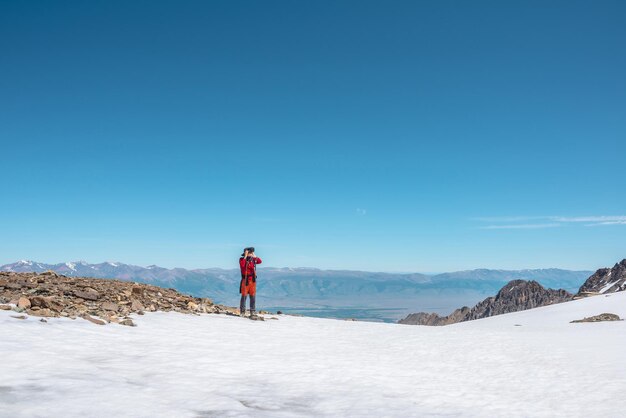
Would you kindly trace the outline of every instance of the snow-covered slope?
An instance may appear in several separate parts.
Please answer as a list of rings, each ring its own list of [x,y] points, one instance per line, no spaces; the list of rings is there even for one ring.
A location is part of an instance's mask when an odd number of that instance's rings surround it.
[[[0,416],[23,417],[48,416],[81,417],[262,417],[337,416],[410,417],[438,416],[457,417],[609,417],[622,416],[625,409],[626,371],[623,352],[626,345],[626,322],[572,324],[568,321],[609,311],[626,318],[626,292],[590,298],[443,327],[412,326],[293,317],[256,322],[234,317],[213,315],[191,316],[174,313],[155,313],[137,317],[138,328],[113,325],[97,326],[82,320],[50,319],[45,324],[32,317],[22,321],[9,317],[16,313],[0,310]]]

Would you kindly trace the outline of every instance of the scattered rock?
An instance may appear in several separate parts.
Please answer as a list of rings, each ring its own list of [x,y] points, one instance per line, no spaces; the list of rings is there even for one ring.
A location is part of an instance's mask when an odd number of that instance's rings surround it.
[[[129,326],[133,327],[137,325],[131,320],[133,319],[125,319],[121,321],[119,321],[120,326],[121,325]]]
[[[98,325],[105,325],[105,322],[102,320],[94,318],[89,315],[86,314],[82,316],[82,318],[88,321]]]
[[[27,317],[24,315],[11,315],[11,317],[16,319],[25,320]]]
[[[283,313],[283,312],[279,310],[278,312],[277,310],[277,314],[279,315],[282,315]]]
[[[44,318],[42,318],[41,317],[40,322],[47,323],[47,320]]]
[[[174,311],[189,314],[212,313],[223,314],[237,309],[213,304],[210,299],[194,297],[182,294],[173,289],[167,289],[151,285],[112,279],[100,279],[76,277],[69,277],[53,273],[44,274],[5,272],[0,271],[0,304],[0,309],[11,310],[19,313],[26,312],[33,316],[46,317],[68,317],[73,319],[80,317],[98,324],[109,322],[125,322],[126,326],[131,326],[132,320],[128,318],[129,314],[143,315],[147,311]]]
[[[585,318],[578,320],[574,320],[570,322],[573,323],[594,322],[611,321],[621,321],[624,319],[621,319],[618,315],[610,313],[603,313],[601,314]]]

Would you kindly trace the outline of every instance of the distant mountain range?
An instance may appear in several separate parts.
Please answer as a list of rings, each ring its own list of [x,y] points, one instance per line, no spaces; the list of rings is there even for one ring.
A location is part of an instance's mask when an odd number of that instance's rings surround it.
[[[385,313],[380,319],[398,319],[411,312],[422,310],[447,314],[459,306],[472,305],[497,291],[511,280],[534,280],[548,288],[563,288],[574,293],[592,272],[554,269],[502,270],[481,269],[431,275],[415,273],[411,274],[383,273],[341,270],[322,270],[311,268],[276,268],[259,266],[258,297],[264,307],[295,308],[320,308],[357,307],[369,309],[393,309],[397,311]],[[0,266],[0,270],[20,272],[40,272],[51,270],[67,276],[109,278],[140,282],[170,288],[199,297],[210,297],[217,303],[236,304],[238,299],[239,270],[214,268],[189,270],[181,268],[168,269],[156,266],[143,267],[116,262],[92,264],[81,261],[52,264],[24,260]]]
[[[580,287],[576,296],[563,289],[556,290],[543,288],[540,283],[532,280],[513,280],[499,290],[495,297],[489,297],[471,308],[465,306],[456,310],[449,315],[443,316],[429,312],[423,312],[413,313],[398,322],[402,324],[417,325],[445,325],[523,310],[568,301],[577,298],[601,294],[612,293],[626,291],[626,258],[611,268],[601,268],[591,275]]]

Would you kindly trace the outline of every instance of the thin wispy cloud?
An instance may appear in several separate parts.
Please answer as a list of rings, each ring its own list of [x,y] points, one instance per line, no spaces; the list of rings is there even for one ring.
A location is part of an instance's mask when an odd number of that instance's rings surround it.
[[[587,223],[603,225],[626,224],[626,216],[585,216],[583,217],[552,217],[553,220],[557,222],[576,223]]]
[[[480,228],[482,229],[536,229],[549,228],[558,227],[562,225],[558,223],[544,223],[542,224],[513,224],[493,225],[489,225]]]
[[[604,222],[600,222],[589,224],[584,225],[586,226],[594,226],[613,225],[626,225],[626,221],[606,221]]]
[[[537,229],[576,225],[589,226],[597,226],[626,225],[626,216],[622,215],[617,215],[613,216],[607,215],[601,216],[579,216],[575,217],[569,216],[518,216],[496,217],[484,217],[472,218],[472,220],[479,222],[490,223],[490,225],[478,227],[482,229]]]
[[[367,214],[367,210],[362,208],[357,208],[356,210],[357,214],[361,215],[363,216]]]
[[[545,220],[551,217],[545,216],[507,216],[505,217],[480,217],[472,218],[472,220],[482,222],[502,223],[503,222],[525,222],[530,221]]]

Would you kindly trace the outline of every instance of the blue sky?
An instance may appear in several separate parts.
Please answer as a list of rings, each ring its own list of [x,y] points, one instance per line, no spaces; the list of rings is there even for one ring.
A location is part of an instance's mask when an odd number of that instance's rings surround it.
[[[621,1],[563,2],[365,1],[232,1],[137,1],[4,1],[0,3],[0,139],[1,143],[0,264],[26,258],[45,262],[117,260],[134,264],[191,267],[233,267],[243,245],[254,245],[269,265],[389,271],[438,272],[482,267],[511,269],[545,267],[591,269],[613,264],[626,256],[626,49],[626,3]]]

